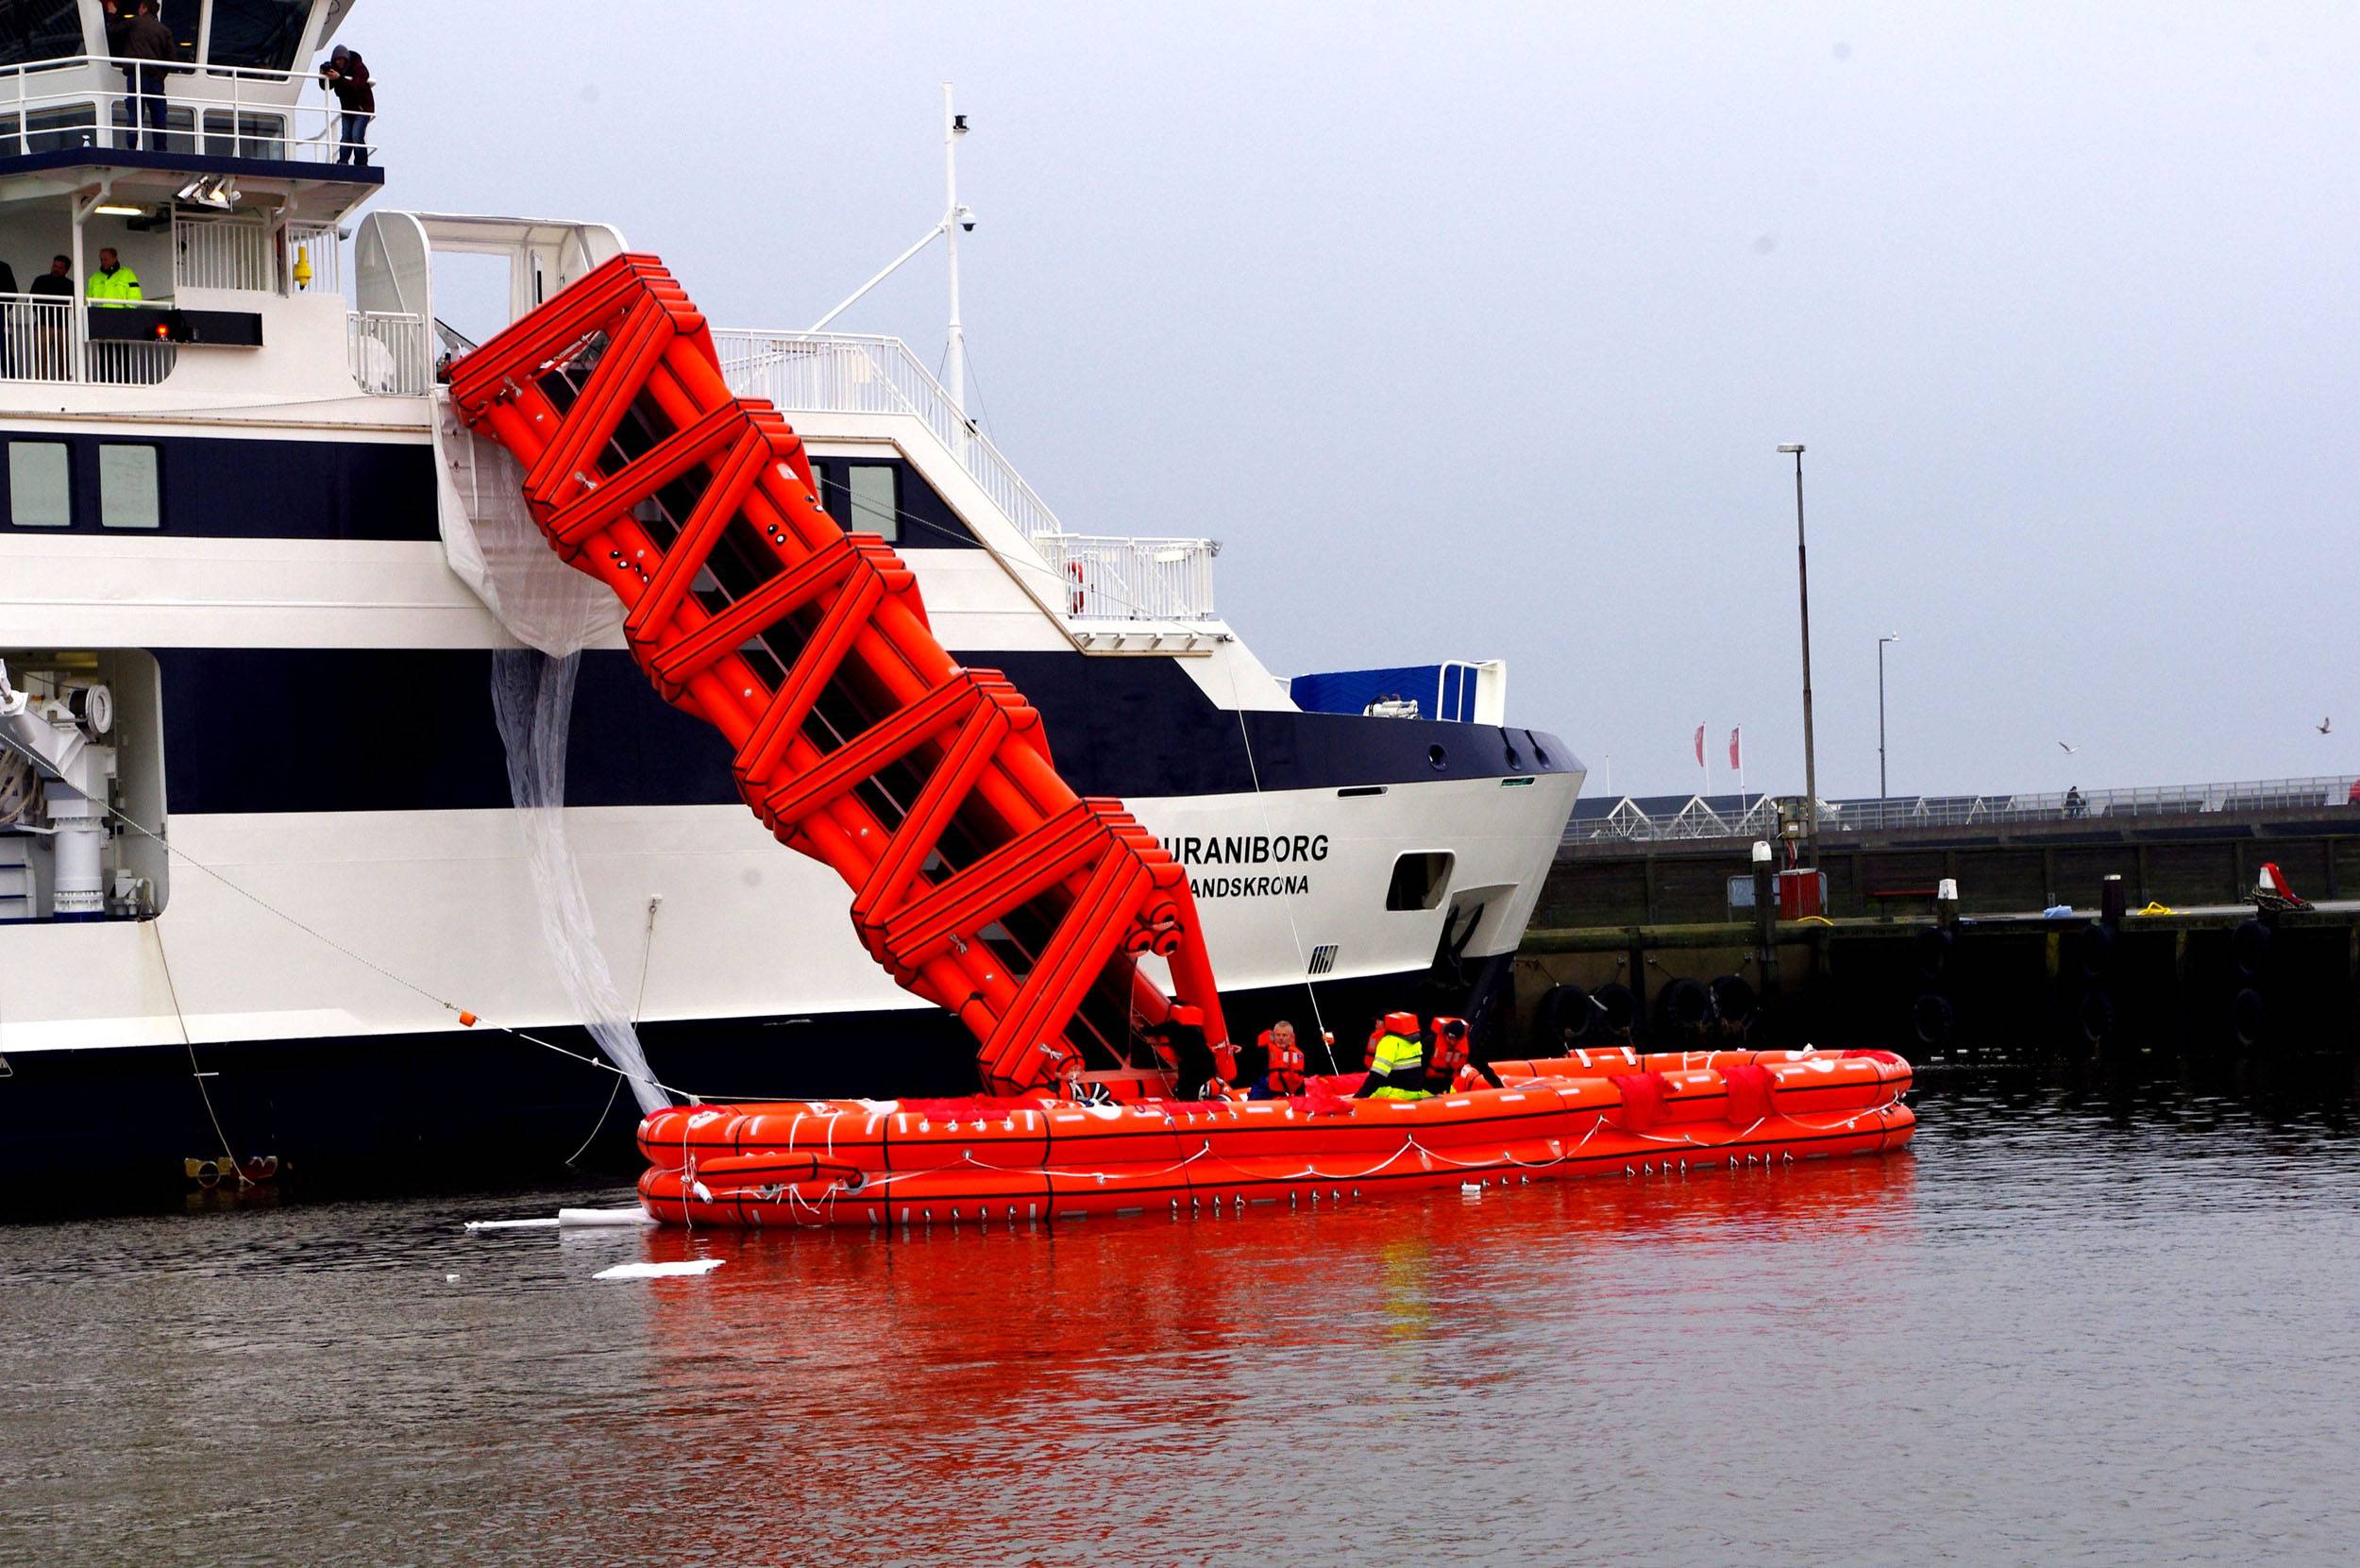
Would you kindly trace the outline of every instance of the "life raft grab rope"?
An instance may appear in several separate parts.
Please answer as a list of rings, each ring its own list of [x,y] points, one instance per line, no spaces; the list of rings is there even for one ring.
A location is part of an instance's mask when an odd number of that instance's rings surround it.
[[[641,667],[666,700],[711,724],[733,745],[740,794],[781,841],[831,866],[854,890],[851,918],[865,947],[906,988],[956,1015],[979,1038],[982,1081],[996,1093],[1016,1093],[1052,1081],[1090,1044],[1118,1056],[1132,1015],[1160,1024],[1180,1003],[1199,1007],[1209,1041],[1228,1037],[1185,868],[1114,800],[1079,798],[1056,773],[1037,713],[999,671],[961,668],[934,636],[911,569],[880,537],[847,532],[821,508],[801,442],[771,405],[730,394],[705,321],[655,258],[629,253],[606,262],[455,363],[449,390],[460,417],[518,459],[530,515],[565,560],[611,586],[626,607],[625,639]],[[1137,964],[1149,952],[1167,959],[1174,994],[1168,996]]]
[[[1416,1100],[1344,1099],[1357,1075],[1309,1079],[1305,1095],[1280,1100],[1158,1101],[1100,1107],[1033,1099],[946,1101],[813,1101],[666,1108],[642,1121],[638,1143],[650,1163],[638,1187],[646,1209],[661,1223],[707,1225],[907,1225],[942,1221],[1035,1221],[1329,1198],[1455,1186],[1679,1171],[1886,1154],[1909,1144],[1916,1120],[1902,1099],[1914,1081],[1908,1062],[1889,1052],[1729,1052],[1652,1054],[1618,1050],[1541,1060],[1494,1062],[1507,1087]]]

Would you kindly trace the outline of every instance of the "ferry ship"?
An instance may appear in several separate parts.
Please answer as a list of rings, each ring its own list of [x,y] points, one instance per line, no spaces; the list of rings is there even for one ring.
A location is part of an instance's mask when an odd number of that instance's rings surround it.
[[[315,76],[352,0],[165,0],[183,56],[145,136],[96,0],[21,10],[0,40],[0,252],[21,282],[0,304],[0,1156],[15,1193],[180,1179],[203,1161],[397,1180],[487,1151],[544,1174],[581,1147],[628,1140],[631,1104],[587,1038],[548,930],[489,689],[496,652],[513,648],[519,550],[564,573],[522,517],[514,464],[454,416],[443,368],[474,346],[436,314],[437,257],[504,258],[513,318],[625,249],[610,225],[389,210]],[[773,403],[799,432],[831,514],[887,540],[914,570],[936,636],[962,662],[1004,672],[1040,714],[1061,772],[1082,795],[1116,797],[1187,866],[1233,1038],[1284,1017],[1332,1032],[1348,1069],[1373,1015],[1406,1005],[1474,1017],[1482,1034],[1582,781],[1582,765],[1555,735],[1506,722],[1506,668],[1494,661],[1402,667],[1381,648],[1348,650],[1370,668],[1279,679],[1214,610],[1211,538],[1137,539],[1070,531],[965,413],[955,353],[944,381],[890,337],[715,329],[732,391]],[[630,659],[611,604],[580,659],[561,816],[605,965],[662,1082],[703,1098],[968,1092],[974,1044],[949,1016],[898,989],[855,938],[841,881],[779,845],[740,802],[721,739],[657,697]],[[102,250],[142,279],[140,304],[91,298]],[[58,255],[64,293],[30,288]],[[954,199],[941,229],[952,244],[968,220]]]

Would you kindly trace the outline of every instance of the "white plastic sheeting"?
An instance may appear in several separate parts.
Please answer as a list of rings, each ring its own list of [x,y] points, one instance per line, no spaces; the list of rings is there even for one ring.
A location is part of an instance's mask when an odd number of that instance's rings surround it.
[[[687,1260],[623,1263],[612,1266],[594,1274],[592,1278],[598,1281],[649,1279],[699,1276],[721,1267],[724,1260],[716,1257]]]
[[[621,606],[608,588],[565,564],[544,540],[523,507],[521,477],[505,450],[464,430],[440,392],[435,425],[441,528],[451,566],[523,647],[494,652],[491,685],[514,802],[547,946],[567,998],[607,1058],[625,1076],[643,1115],[671,1103],[651,1073],[601,949],[564,822],[565,757],[581,650],[620,627]]]
[[[467,430],[450,407],[447,391],[437,389],[434,429],[439,482],[438,512],[440,531],[450,567],[517,641],[556,658],[618,634],[623,619],[622,606],[610,588],[565,564],[548,544],[525,508],[522,472],[504,447]]]

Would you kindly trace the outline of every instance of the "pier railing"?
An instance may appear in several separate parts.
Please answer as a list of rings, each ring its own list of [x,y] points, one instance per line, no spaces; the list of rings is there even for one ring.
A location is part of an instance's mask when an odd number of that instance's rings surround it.
[[[1929,829],[1965,829],[2020,823],[2118,824],[2132,821],[2267,811],[2351,808],[2360,819],[2360,776],[2342,774],[2256,781],[2041,793],[1872,798],[1820,801],[1819,835]],[[1620,798],[1585,801],[1564,832],[1565,843],[1773,837],[1782,824],[1803,821],[1802,798],[1752,795]]]

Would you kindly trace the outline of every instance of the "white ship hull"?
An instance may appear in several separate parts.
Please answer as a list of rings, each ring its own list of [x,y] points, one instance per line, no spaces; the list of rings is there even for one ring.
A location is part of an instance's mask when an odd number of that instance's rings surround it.
[[[70,226],[76,246],[114,245],[202,329],[186,342],[96,340],[124,323],[72,299],[7,304],[0,371],[0,656],[36,703],[0,741],[0,1173],[151,1182],[222,1152],[413,1182],[434,1157],[545,1171],[600,1126],[612,1143],[631,1122],[559,977],[490,714],[492,653],[518,646],[499,614],[498,540],[549,567],[504,456],[457,431],[434,379],[430,249],[505,250],[518,312],[621,246],[602,227],[376,213],[346,251],[335,227],[374,192],[377,174],[231,157],[242,195],[198,211],[177,194],[189,157],[76,143],[0,161],[0,232]],[[716,348],[733,388],[790,416],[839,523],[886,534],[915,573],[935,637],[970,666],[1001,668],[1038,712],[1058,770],[1080,795],[1118,797],[1188,868],[1232,1036],[1243,1042],[1279,1016],[1334,1030],[1347,1066],[1374,1011],[1474,1007],[1520,939],[1582,778],[1579,761],[1548,734],[1506,727],[1496,666],[1453,722],[1306,711],[1211,610],[1211,539],[1130,540],[1070,534],[902,346],[889,340],[721,332]],[[611,628],[582,657],[563,818],[606,965],[665,1084],[705,1097],[969,1090],[975,1045],[952,1019],[898,988],[855,940],[838,875],[778,844],[738,801],[717,739],[650,693]],[[42,737],[81,749],[99,856]],[[110,729],[81,717],[101,685],[120,716]],[[110,182],[108,206],[76,197],[83,176]],[[108,91],[104,66],[56,78]]]

